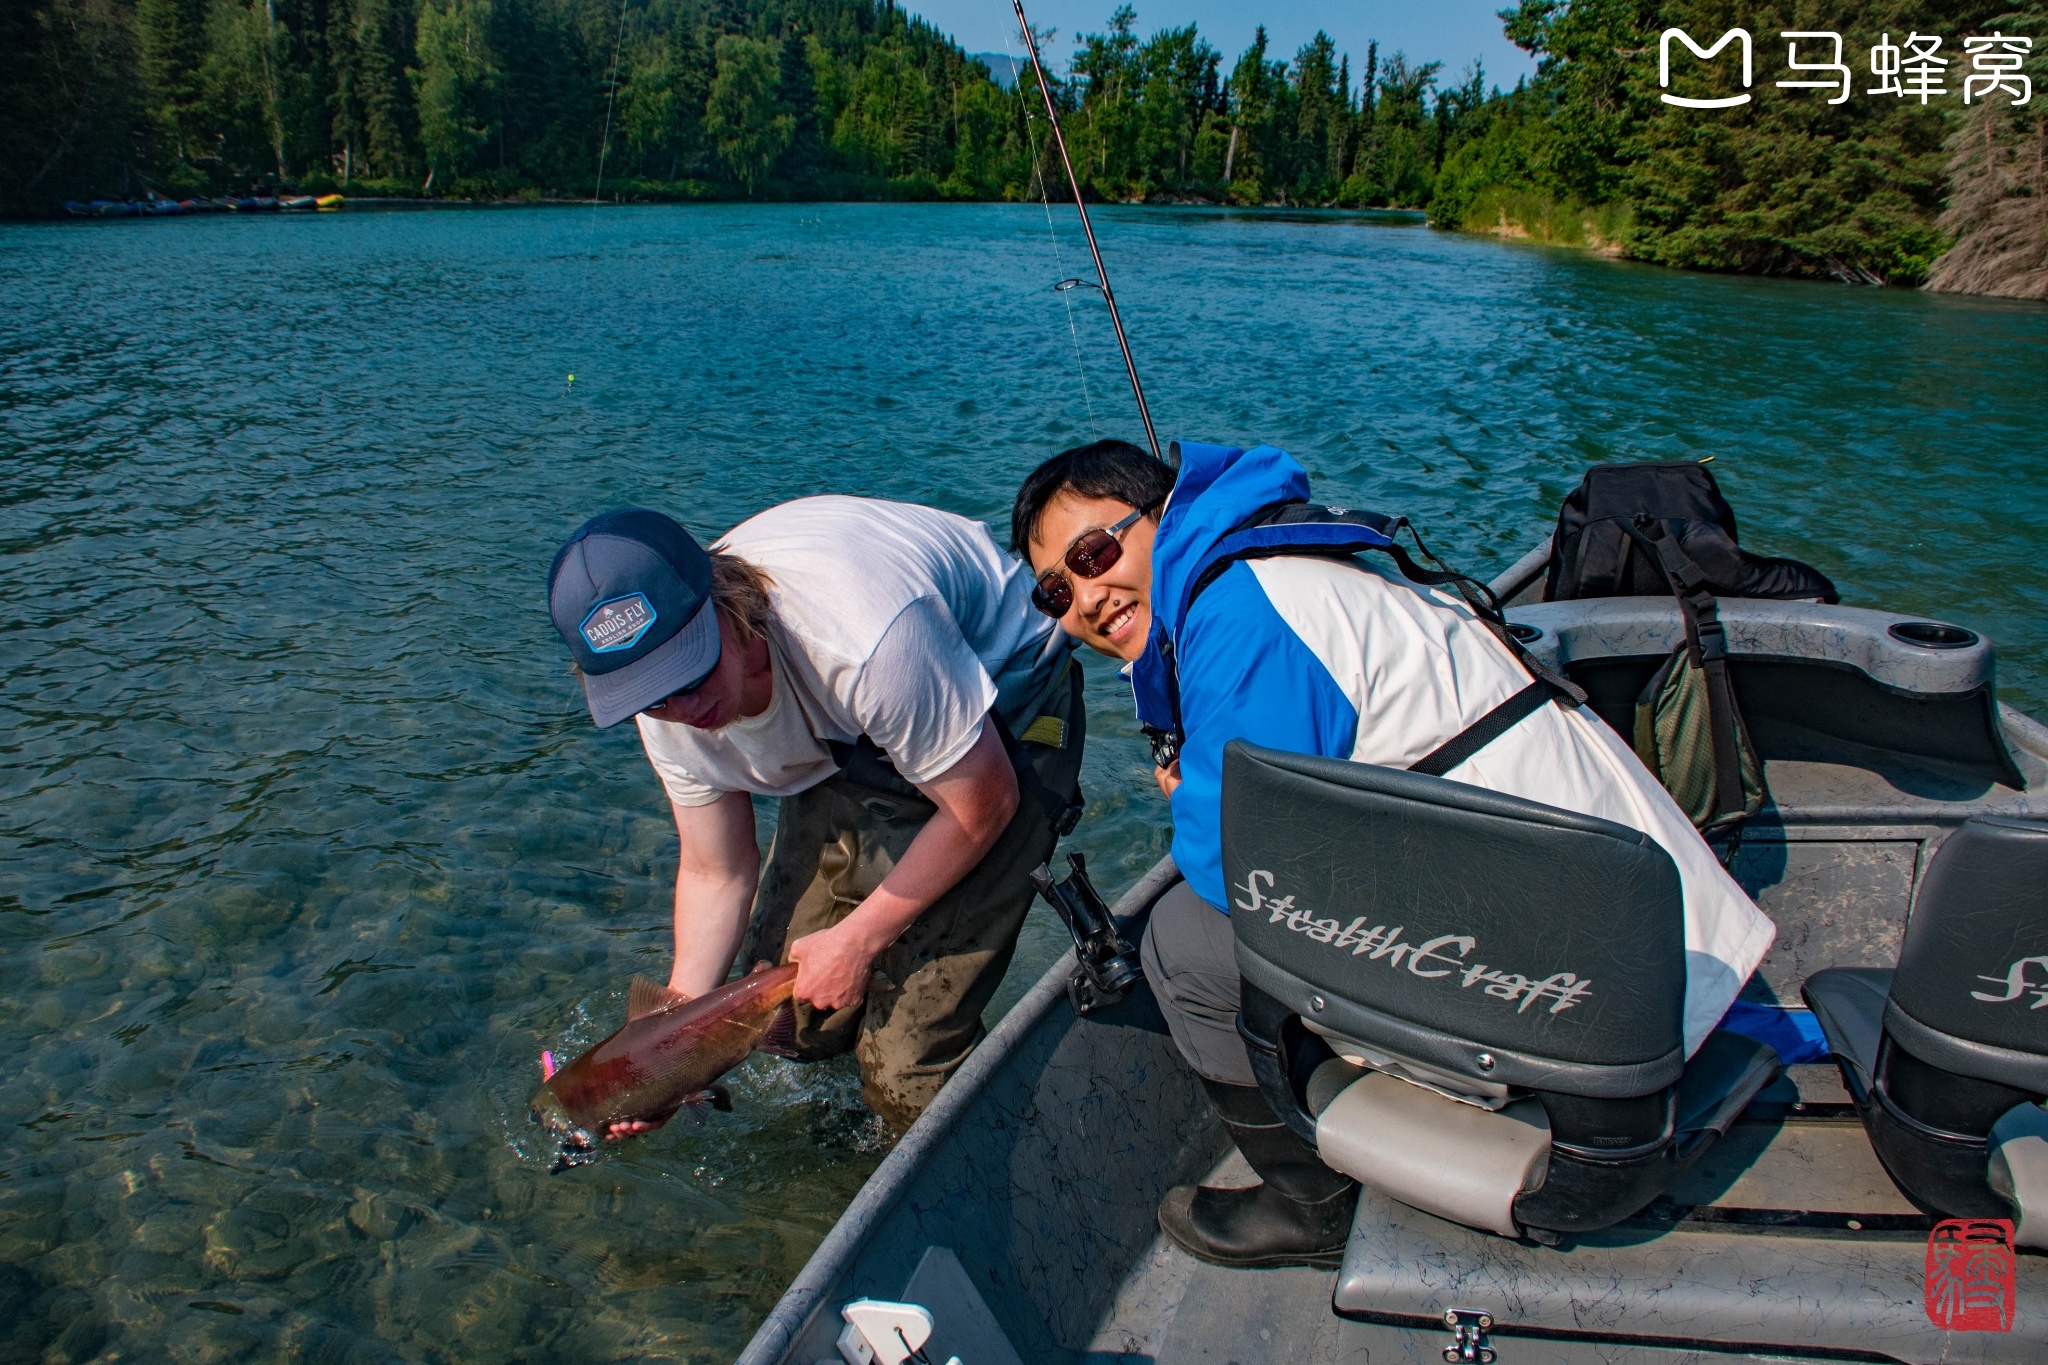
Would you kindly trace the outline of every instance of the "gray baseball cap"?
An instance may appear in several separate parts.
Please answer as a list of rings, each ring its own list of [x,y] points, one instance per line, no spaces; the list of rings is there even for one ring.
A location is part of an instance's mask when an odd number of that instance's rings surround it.
[[[659,512],[630,508],[602,513],[583,524],[558,551],[549,574],[549,608],[552,621],[580,668],[590,713],[599,728],[612,726],[680,691],[702,684],[720,658],[720,631],[711,596],[712,571],[709,556],[681,525]]]

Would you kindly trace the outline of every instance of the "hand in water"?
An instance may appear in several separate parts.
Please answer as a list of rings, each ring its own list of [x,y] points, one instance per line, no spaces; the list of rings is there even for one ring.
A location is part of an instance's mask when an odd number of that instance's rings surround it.
[[[868,944],[848,921],[801,938],[789,945],[788,956],[800,969],[793,993],[795,998],[827,1011],[857,1004],[865,997],[874,959],[881,947]]]
[[[662,1126],[667,1120],[654,1121],[632,1120],[613,1123],[605,1129],[604,1136],[606,1140],[613,1141],[650,1132]]]

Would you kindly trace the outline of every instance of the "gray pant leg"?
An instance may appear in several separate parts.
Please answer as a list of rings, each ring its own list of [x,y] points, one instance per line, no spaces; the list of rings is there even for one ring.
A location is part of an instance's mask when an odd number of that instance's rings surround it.
[[[1246,1048],[1235,1028],[1240,999],[1240,977],[1234,954],[1234,936],[1229,916],[1201,899],[1185,882],[1178,883],[1156,903],[1141,945],[1141,961],[1170,1031],[1185,1060],[1200,1076],[1224,1084],[1249,1087],[1256,1084]]]

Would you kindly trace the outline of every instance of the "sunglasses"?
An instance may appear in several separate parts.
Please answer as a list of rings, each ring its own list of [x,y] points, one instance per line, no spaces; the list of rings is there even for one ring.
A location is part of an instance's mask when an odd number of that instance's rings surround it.
[[[1120,561],[1123,552],[1119,536],[1147,513],[1139,508],[1110,527],[1092,529],[1081,534],[1070,544],[1063,557],[1066,573],[1057,568],[1049,569],[1039,576],[1033,588],[1032,601],[1039,610],[1056,619],[1064,617],[1073,605],[1073,586],[1068,574],[1084,579],[1094,579],[1111,569]]]
[[[641,713],[652,715],[661,711],[672,701],[689,697],[703,685],[701,681],[696,684],[670,693],[648,706],[643,708]]]
[[[717,664],[715,660],[712,667],[701,677],[687,686],[665,695],[661,699],[642,709],[642,714],[651,714],[664,708],[670,701],[690,696],[710,681],[717,668]]]

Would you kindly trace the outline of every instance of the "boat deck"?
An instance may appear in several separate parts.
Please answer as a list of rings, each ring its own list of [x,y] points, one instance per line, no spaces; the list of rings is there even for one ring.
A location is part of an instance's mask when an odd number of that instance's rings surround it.
[[[1554,1248],[1516,1242],[1442,1221],[1365,1191],[1344,1270],[1227,1270],[1196,1262],[1160,1237],[1154,1211],[1167,1187],[1199,1179],[1251,1182],[1145,991],[1078,1020],[1065,1000],[1063,960],[1007,1016],[878,1171],[756,1336],[741,1365],[834,1362],[839,1307],[854,1297],[898,1298],[931,1248],[949,1248],[1021,1361],[1346,1362],[1436,1360],[1452,1339],[1441,1318],[1449,1307],[1489,1311],[1500,1365],[1625,1360],[1655,1365],[1751,1358],[2013,1362],[2042,1359],[2048,1337],[2048,1256],[2021,1253],[2013,1331],[1939,1332],[1922,1307],[1929,1216],[1901,1194],[1880,1166],[1831,1065],[1790,1067],[1688,1176],[1636,1219]],[[1733,870],[1779,925],[1778,940],[1746,990],[1752,998],[1797,1004],[1799,983],[1821,966],[1890,964],[1896,953],[1912,891],[1934,842],[1977,810],[2048,815],[2048,729],[2005,711],[2004,735],[2030,790],[2021,792],[1931,763],[1874,753],[1800,754],[1795,736],[1772,736],[1766,774],[1774,800],[1748,827]],[[1176,875],[1165,862],[1124,897],[1119,913],[1144,913]],[[943,1333],[928,1344],[934,1360],[945,1360]]]
[[[1716,1241],[1760,1235],[1782,1242],[1842,1233],[1890,1233],[1916,1260],[1932,1221],[1901,1194],[1879,1164],[1831,1065],[1796,1067],[1769,1088],[1710,1154],[1653,1208],[1626,1228],[1621,1240]],[[1100,1325],[1075,1357],[1092,1365],[1132,1365],[1144,1361],[1298,1361],[1310,1365],[1365,1365],[1376,1351],[1399,1360],[1435,1359],[1450,1335],[1440,1327],[1350,1321],[1331,1311],[1339,1272],[1296,1268],[1261,1271],[1229,1270],[1201,1263],[1156,1235],[1114,1293]],[[1505,1361],[1586,1360],[1582,1346],[1517,1339]],[[1219,1186],[1251,1184],[1256,1178],[1234,1150],[1203,1179]],[[1630,1361],[1725,1359],[1723,1352],[1648,1350],[1632,1346]],[[1382,1217],[1436,1221],[1382,1201]],[[1786,1226],[1790,1208],[1802,1211],[1799,1227]]]

